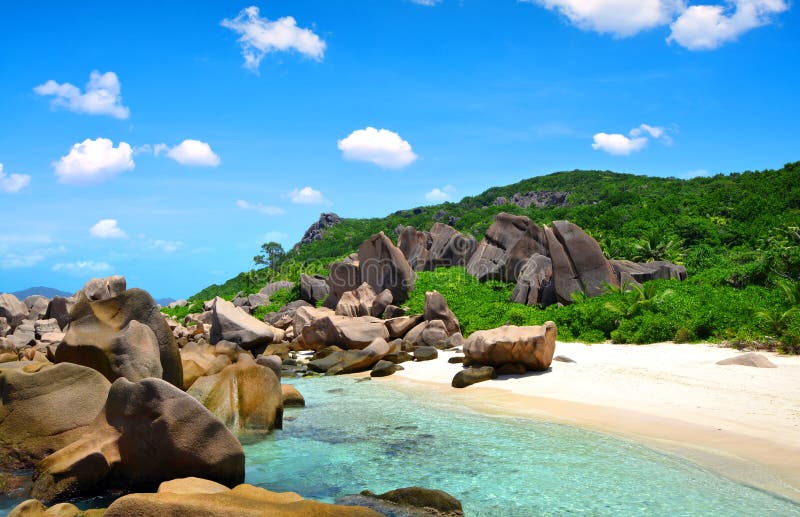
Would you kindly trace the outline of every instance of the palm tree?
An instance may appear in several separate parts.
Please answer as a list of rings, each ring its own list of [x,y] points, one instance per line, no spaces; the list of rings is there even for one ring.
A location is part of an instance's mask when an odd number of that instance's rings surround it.
[[[666,239],[655,235],[651,235],[634,245],[634,255],[633,260],[640,262],[665,261],[670,261],[678,264],[682,263],[684,255],[683,241],[675,239]]]

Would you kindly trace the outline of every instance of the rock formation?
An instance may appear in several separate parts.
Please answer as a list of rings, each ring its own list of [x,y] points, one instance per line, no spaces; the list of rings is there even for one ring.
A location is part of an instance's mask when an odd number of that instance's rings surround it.
[[[478,365],[498,367],[509,364],[520,364],[530,371],[541,371],[546,370],[550,367],[554,353],[557,331],[555,323],[548,322],[541,326],[529,326],[525,327],[505,326],[494,329],[479,331],[470,335],[463,347],[465,358],[464,365]]]

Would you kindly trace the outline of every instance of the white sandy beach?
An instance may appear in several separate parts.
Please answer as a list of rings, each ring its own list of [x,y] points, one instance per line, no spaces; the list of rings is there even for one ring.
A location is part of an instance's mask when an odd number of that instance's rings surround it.
[[[435,361],[402,364],[405,369],[382,381],[420,386],[424,383],[439,394],[482,411],[538,418],[581,426],[645,442],[649,445],[678,454],[734,479],[800,501],[800,357],[764,353],[778,368],[763,369],[741,366],[722,366],[714,363],[741,353],[735,350],[713,346],[665,343],[642,346],[600,344],[591,346],[558,342],[555,354],[571,357],[576,363],[553,362],[551,371],[484,382],[461,390],[450,388],[451,379],[462,366],[446,362],[455,353],[443,351]]]

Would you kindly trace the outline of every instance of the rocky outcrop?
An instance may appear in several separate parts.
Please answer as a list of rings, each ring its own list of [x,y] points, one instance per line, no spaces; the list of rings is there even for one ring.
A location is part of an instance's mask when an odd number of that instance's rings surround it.
[[[525,193],[515,193],[511,198],[501,197],[496,198],[493,203],[496,207],[509,204],[513,204],[523,208],[528,208],[532,206],[539,208],[567,206],[567,198],[570,192],[544,191],[533,191]]]
[[[325,277],[318,275],[310,276],[303,273],[300,278],[300,298],[305,301],[313,305],[315,305],[328,297],[329,293],[329,288]]]
[[[105,517],[146,517],[213,516],[261,517],[265,516],[296,517],[316,516],[323,517],[380,517],[381,514],[367,508],[323,503],[304,499],[296,493],[276,493],[250,485],[240,485],[230,490],[215,484],[207,483],[202,484],[197,480],[176,480],[159,488],[158,493],[139,493],[126,495],[116,500],[106,511]]]
[[[404,255],[382,231],[363,242],[359,248],[358,258],[362,281],[368,283],[373,289],[377,293],[387,289],[391,291],[395,303],[405,302],[408,298],[408,292],[412,290],[415,284],[415,275]]]
[[[479,244],[475,253],[471,258],[467,266],[467,272],[481,281],[490,280],[498,280],[508,282],[516,282],[521,266],[532,256],[536,253],[547,255],[547,242],[544,230],[535,224],[527,217],[502,213],[497,215],[494,222],[487,231],[484,240]]]
[[[28,309],[28,314],[27,319],[36,321],[41,318],[45,313],[49,304],[49,299],[40,295],[32,295],[25,298],[23,302]]]
[[[301,393],[291,384],[282,384],[281,386],[283,405],[285,407],[305,407],[305,400]]]
[[[244,480],[244,453],[238,441],[223,424],[196,400],[179,389],[160,379],[147,379],[134,383],[120,377],[111,387],[103,410],[80,439],[50,455],[38,464],[34,473],[32,496],[47,503],[90,494],[106,488],[126,489],[156,487],[160,482],[197,475],[228,486],[235,486]]]
[[[294,283],[290,281],[282,280],[284,281],[277,281],[268,283],[260,290],[258,294],[263,296],[270,297],[280,290],[290,290],[294,288]]]
[[[302,246],[322,239],[327,229],[342,221],[341,217],[334,213],[322,213],[318,221],[311,225],[306,231],[300,241],[294,245],[293,250],[297,250]]]
[[[85,365],[98,370],[112,382],[120,376],[134,381],[149,377],[162,378],[177,387],[183,387],[183,375],[178,346],[170,329],[151,296],[145,291],[138,289],[127,290],[114,296],[93,301],[85,294],[90,291],[95,297],[116,292],[122,280],[103,284],[105,291],[99,288],[85,289],[80,292],[70,314],[71,322],[62,342],[56,348],[54,356],[55,362],[68,362]],[[95,280],[86,285],[95,285]]]
[[[275,339],[276,335],[275,329],[269,325],[254,318],[224,299],[217,297],[214,301],[212,309],[212,319],[210,337],[212,345],[220,341],[228,341],[236,344],[247,350],[272,343]]]
[[[67,298],[56,296],[49,302],[48,307],[44,315],[44,319],[56,319],[58,322],[61,329],[65,329],[70,320],[69,313],[75,302],[75,298],[71,297]]]
[[[478,244],[473,237],[461,233],[450,226],[436,222],[429,231],[418,231],[410,226],[405,228],[400,232],[398,240],[398,247],[403,253],[414,271],[430,271],[438,267],[465,266],[475,251]]]
[[[200,377],[186,393],[197,399],[232,431],[237,434],[258,433],[265,433],[282,427],[283,406],[280,379],[271,369],[257,364],[253,358],[243,354],[236,363],[226,367],[220,372],[214,375]]]
[[[619,285],[632,284],[642,284],[648,281],[660,279],[675,279],[683,281],[687,278],[686,267],[663,261],[657,261],[645,263],[639,263],[623,260],[611,260],[610,262],[615,275],[618,281]]]
[[[111,384],[104,376],[94,369],[70,363],[52,365],[45,363],[5,363],[0,366],[0,393],[2,405],[0,409],[0,468],[11,469],[28,469],[44,457],[78,439],[91,425],[104,407]]]
[[[517,364],[524,365],[525,369],[531,371],[544,371],[550,367],[554,353],[557,331],[555,323],[548,322],[541,326],[530,326],[526,327],[508,326],[476,332],[469,336],[463,348],[465,356],[464,365],[480,365],[498,367],[509,364]]]

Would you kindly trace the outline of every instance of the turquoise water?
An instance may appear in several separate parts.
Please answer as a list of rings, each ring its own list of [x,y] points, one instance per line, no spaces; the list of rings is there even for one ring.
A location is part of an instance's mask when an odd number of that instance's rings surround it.
[[[353,378],[329,377],[294,381],[306,400],[306,409],[287,409],[284,429],[266,441],[246,446],[247,482],[276,491],[295,491],[307,497],[331,502],[337,497],[367,489],[377,492],[414,485],[445,490],[461,500],[467,516],[610,515],[700,516],[705,515],[800,516],[800,505],[727,480],[684,460],[632,443],[572,427],[530,420],[485,416],[440,400],[398,390],[387,383],[357,382]]]

